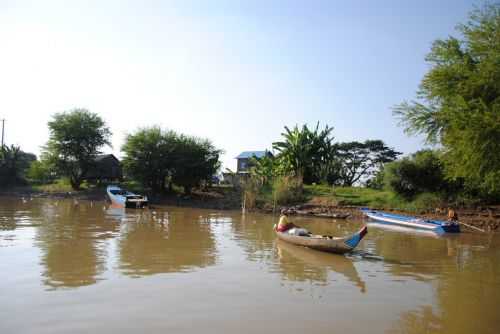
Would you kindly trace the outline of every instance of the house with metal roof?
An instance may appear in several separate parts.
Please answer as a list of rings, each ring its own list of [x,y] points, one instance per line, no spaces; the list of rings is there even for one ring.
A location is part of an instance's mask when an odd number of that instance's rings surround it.
[[[252,158],[256,158],[258,159],[267,156],[271,157],[272,156],[271,152],[270,152],[266,150],[262,151],[245,151],[239,154],[235,159],[237,159],[237,168],[236,172],[240,174],[247,173],[248,173],[251,166],[251,162],[250,159]]]

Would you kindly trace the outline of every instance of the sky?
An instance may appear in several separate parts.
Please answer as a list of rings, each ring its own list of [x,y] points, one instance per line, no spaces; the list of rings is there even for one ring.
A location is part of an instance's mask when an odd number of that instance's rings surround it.
[[[391,112],[393,105],[414,99],[419,83],[429,67],[424,60],[434,40],[458,34],[454,29],[458,23],[466,21],[468,13],[478,1],[453,0],[429,1],[382,0],[322,1],[201,0],[197,1],[26,1],[0,0],[0,119],[5,119],[5,140],[7,144],[18,144],[25,151],[38,154],[49,136],[47,124],[53,114],[77,108],[85,108],[101,116],[112,131],[112,146],[102,150],[120,157],[125,136],[141,127],[157,125],[187,134],[211,139],[214,145],[225,152],[221,159],[225,168],[236,169],[235,157],[242,151],[272,149],[272,142],[279,141],[285,125],[333,126],[335,141],[363,141],[367,139],[382,139],[387,145],[407,154],[423,148],[423,138],[406,136]]]

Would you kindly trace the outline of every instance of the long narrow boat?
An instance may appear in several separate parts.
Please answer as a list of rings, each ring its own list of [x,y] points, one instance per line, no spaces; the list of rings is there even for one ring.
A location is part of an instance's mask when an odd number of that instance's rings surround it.
[[[359,243],[367,233],[367,227],[363,226],[360,230],[352,235],[345,237],[338,237],[319,235],[300,236],[276,231],[278,238],[284,241],[297,245],[307,247],[313,249],[332,253],[343,254],[353,250]]]
[[[459,224],[451,222],[446,221],[422,219],[417,217],[394,214],[386,213],[385,212],[367,209],[361,209],[362,212],[368,217],[374,220],[385,224],[402,226],[407,227],[429,231],[439,234],[450,233],[456,233],[460,232]]]
[[[148,200],[146,196],[143,196],[132,193],[119,187],[114,185],[107,186],[107,192],[108,196],[113,204],[120,207],[131,208],[142,208],[148,205]]]

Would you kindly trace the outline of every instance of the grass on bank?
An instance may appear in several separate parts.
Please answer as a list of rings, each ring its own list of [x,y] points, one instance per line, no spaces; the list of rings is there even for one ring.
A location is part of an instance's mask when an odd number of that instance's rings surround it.
[[[301,197],[295,193],[295,189],[291,190],[279,185],[272,187],[265,187],[260,190],[257,196],[256,203],[259,207],[279,205],[290,205],[306,203],[322,206],[350,206],[367,207],[379,209],[394,209],[412,212],[419,212],[431,210],[444,205],[438,194],[426,193],[421,194],[411,201],[408,201],[398,196],[390,190],[381,190],[359,187],[334,187],[327,185],[304,185]]]
[[[270,186],[265,186],[253,192],[254,194],[258,192],[253,199],[246,199],[254,204],[246,207],[257,207],[290,205],[306,203],[322,206],[352,206],[369,207],[379,209],[395,209],[412,212],[419,212],[431,210],[444,205],[437,194],[425,193],[421,194],[411,201],[406,201],[391,191],[359,187],[334,187],[327,185],[304,185],[302,195],[298,192],[295,183],[288,181],[282,181]],[[32,190],[49,193],[61,193],[74,192],[67,178],[61,178],[50,184],[31,184]],[[211,192],[216,192],[221,196],[227,198],[236,196],[236,202],[241,201],[241,194],[230,187],[214,186],[206,191]],[[132,192],[143,193],[148,191],[140,183],[133,181],[127,181],[120,184]],[[81,186],[81,191],[88,191],[96,187],[84,182]],[[183,194],[183,189],[174,185],[173,194]]]
[[[48,193],[59,193],[74,192],[71,186],[70,182],[68,178],[61,178],[56,180],[52,183],[46,184],[31,184],[32,189],[36,191]],[[88,190],[89,186],[85,181],[80,186],[81,190]]]
[[[313,203],[318,202],[326,202],[332,205],[351,206],[363,206],[380,209],[396,209],[415,212],[420,211],[432,210],[438,207],[445,205],[438,194],[428,193],[422,193],[412,200],[408,201],[398,196],[393,192],[389,190],[380,190],[368,188],[356,187],[333,187],[325,185],[304,185],[304,192],[305,200]]]

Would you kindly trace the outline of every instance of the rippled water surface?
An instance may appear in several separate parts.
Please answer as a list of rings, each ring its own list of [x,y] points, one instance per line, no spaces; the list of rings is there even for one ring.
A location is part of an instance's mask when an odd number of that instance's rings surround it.
[[[342,256],[313,251],[276,240],[271,228],[278,218],[266,215],[166,207],[157,207],[146,210],[126,210],[109,207],[105,202],[76,202],[71,200],[24,199],[0,197],[0,333],[222,333],[500,333],[500,235],[463,234],[440,238],[370,225],[368,235],[353,254]],[[316,233],[342,235],[353,232],[362,225],[361,221],[335,221],[324,219],[297,218],[292,220]]]

